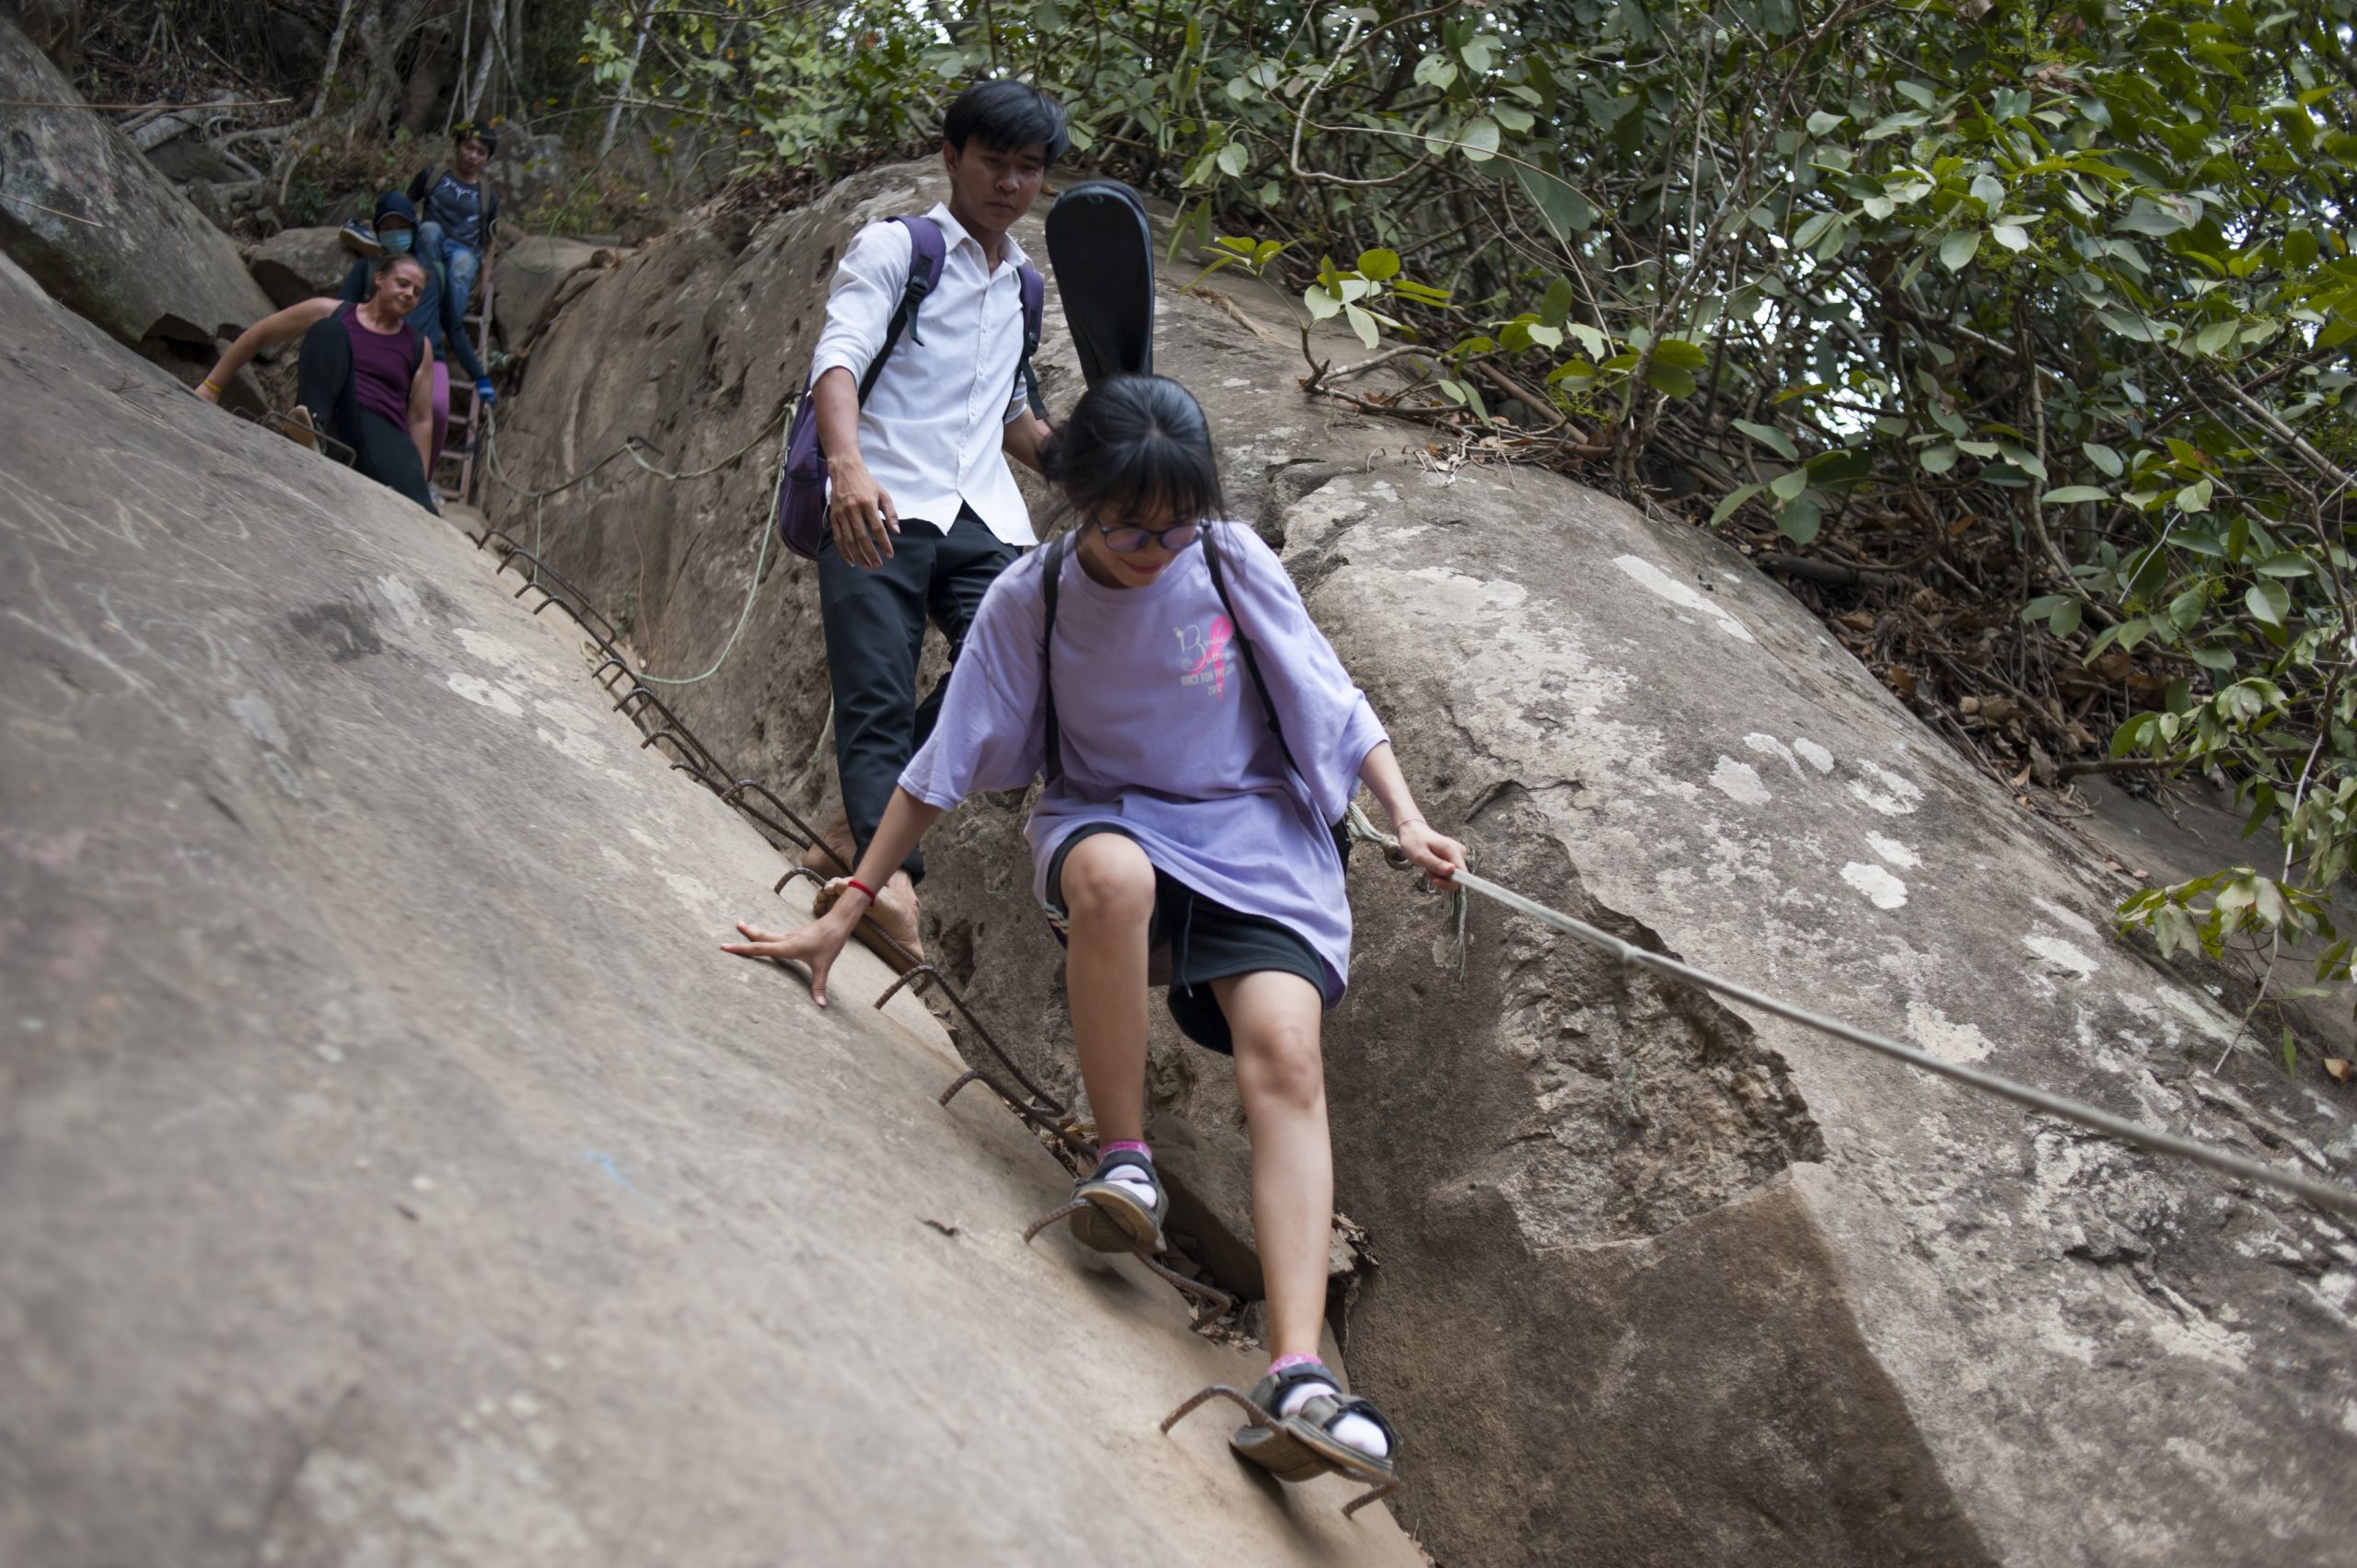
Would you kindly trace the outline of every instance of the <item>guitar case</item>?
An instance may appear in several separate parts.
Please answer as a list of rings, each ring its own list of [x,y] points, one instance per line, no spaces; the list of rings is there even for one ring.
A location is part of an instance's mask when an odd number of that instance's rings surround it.
[[[1047,247],[1067,324],[1087,387],[1118,374],[1153,372],[1154,245],[1143,200],[1130,186],[1111,180],[1090,180],[1062,192],[1045,219]]]

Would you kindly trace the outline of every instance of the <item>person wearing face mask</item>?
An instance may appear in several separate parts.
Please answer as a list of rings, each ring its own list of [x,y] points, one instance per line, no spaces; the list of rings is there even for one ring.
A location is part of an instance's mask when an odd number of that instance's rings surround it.
[[[372,264],[375,286],[367,299],[356,305],[328,296],[301,301],[257,322],[239,335],[194,391],[202,401],[217,403],[222,388],[263,345],[300,341],[296,406],[289,419],[290,434],[310,446],[309,433],[322,429],[353,449],[357,470],[439,515],[426,474],[432,431],[433,349],[410,320],[424,295],[429,271],[413,254],[391,253]]]
[[[475,393],[487,409],[496,402],[496,395],[464,326],[461,304],[455,291],[447,287],[441,268],[417,248],[417,213],[414,203],[401,192],[386,192],[376,201],[372,231],[384,254],[415,254],[426,264],[426,292],[410,319],[435,351],[432,391],[433,432],[426,470],[430,474],[446,444],[450,414],[450,362],[453,358],[473,381]],[[372,264],[361,261],[349,269],[338,296],[347,303],[357,304],[367,298],[374,286]]]

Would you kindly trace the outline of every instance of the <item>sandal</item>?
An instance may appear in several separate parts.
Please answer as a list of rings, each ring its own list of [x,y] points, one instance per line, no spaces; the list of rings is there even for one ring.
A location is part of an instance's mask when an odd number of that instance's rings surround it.
[[[1076,1181],[1074,1191],[1074,1202],[1082,1206],[1074,1211],[1073,1228],[1075,1237],[1091,1249],[1109,1253],[1162,1252],[1167,1249],[1161,1226],[1169,1206],[1168,1193],[1149,1158],[1131,1150],[1119,1150],[1101,1158],[1090,1175]],[[1126,1166],[1138,1167],[1151,1177],[1155,1199],[1151,1208],[1139,1203],[1133,1187],[1109,1179],[1109,1172]]]
[[[1372,1401],[1340,1391],[1337,1376],[1320,1363],[1305,1361],[1266,1376],[1250,1391],[1249,1402],[1274,1419],[1266,1424],[1257,1421],[1240,1427],[1230,1439],[1234,1450],[1289,1483],[1302,1482],[1335,1469],[1359,1480],[1389,1484],[1399,1444],[1396,1432]],[[1384,1435],[1387,1451],[1379,1458],[1339,1440],[1331,1434],[1335,1423],[1349,1414],[1369,1420]],[[1309,1396],[1291,1415],[1276,1416],[1289,1390],[1303,1383],[1321,1383],[1338,1391]]]

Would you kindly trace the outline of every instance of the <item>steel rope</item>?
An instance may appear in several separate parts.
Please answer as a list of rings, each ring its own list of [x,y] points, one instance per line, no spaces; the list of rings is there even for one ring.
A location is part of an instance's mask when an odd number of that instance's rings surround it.
[[[2264,1184],[2329,1212],[2357,1219],[2357,1191],[2236,1156],[2209,1144],[2154,1128],[2053,1093],[1930,1054],[1915,1046],[1844,1023],[1667,956],[1651,952],[1467,870],[1451,878],[1453,886],[1480,895],[1608,953],[1623,966],[1639,968],[1704,990],[1867,1049],[1959,1084],[2094,1130],[2150,1151],[2183,1158],[2229,1175]],[[1399,854],[1397,839],[1376,829],[1355,803],[1348,813],[1353,836],[1384,847],[1392,865],[1413,870]]]

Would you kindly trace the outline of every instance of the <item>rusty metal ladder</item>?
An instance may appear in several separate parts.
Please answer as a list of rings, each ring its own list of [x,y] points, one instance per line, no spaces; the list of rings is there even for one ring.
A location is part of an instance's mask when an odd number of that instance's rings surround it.
[[[453,374],[450,378],[453,427],[458,424],[458,400],[463,396],[466,404],[463,434],[436,455],[434,484],[442,499],[471,503],[475,487],[476,467],[486,413],[471,382]],[[489,368],[490,328],[493,308],[494,268],[493,258],[485,257],[480,274],[480,307],[462,316],[461,330],[470,334],[478,361]]]

